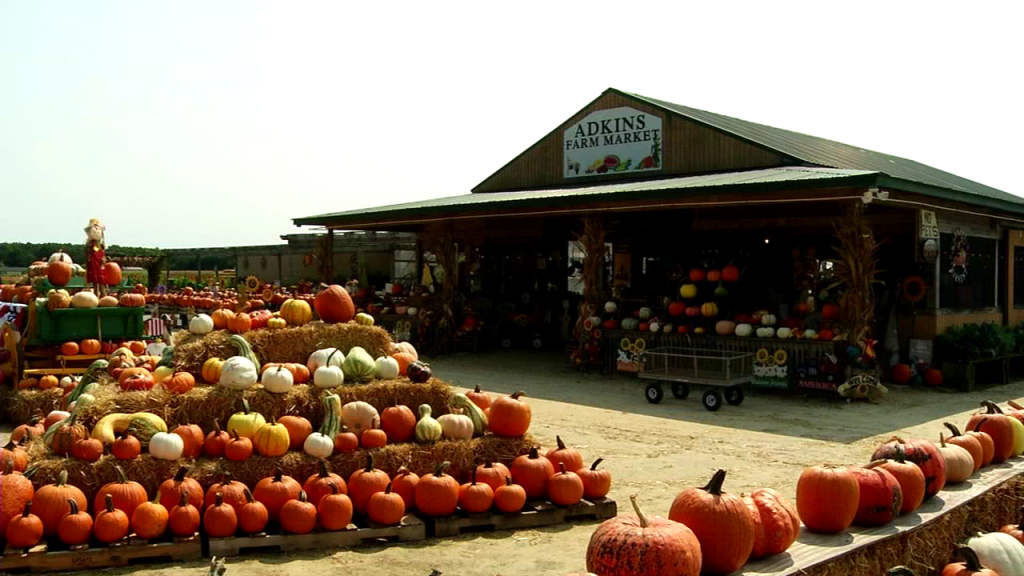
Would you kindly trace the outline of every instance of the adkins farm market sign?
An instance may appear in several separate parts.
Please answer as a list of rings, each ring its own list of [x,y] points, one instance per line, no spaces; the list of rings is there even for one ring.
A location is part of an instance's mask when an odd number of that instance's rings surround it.
[[[626,107],[595,111],[564,131],[564,177],[571,178],[613,173],[660,170],[662,162],[662,121],[660,117]]]

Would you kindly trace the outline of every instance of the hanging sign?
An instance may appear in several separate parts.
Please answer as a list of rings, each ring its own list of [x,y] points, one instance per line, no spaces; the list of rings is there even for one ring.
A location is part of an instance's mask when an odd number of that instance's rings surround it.
[[[919,236],[922,240],[929,239],[939,239],[939,229],[936,216],[934,211],[920,210],[919,229]]]
[[[571,178],[620,173],[660,170],[662,165],[662,118],[627,107],[620,107],[593,112],[563,132],[564,178]]]

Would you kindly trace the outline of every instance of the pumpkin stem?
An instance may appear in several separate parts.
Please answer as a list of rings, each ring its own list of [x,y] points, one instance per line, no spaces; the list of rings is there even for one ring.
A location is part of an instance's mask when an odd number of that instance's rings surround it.
[[[214,420],[213,424],[214,428],[215,436],[219,436],[221,432],[221,429],[218,421]]]
[[[281,468],[277,468],[275,471],[274,477],[273,478],[273,482],[282,482],[283,480],[283,472]]]
[[[887,576],[916,576],[916,572],[905,566],[901,565],[890,568],[887,572]]]
[[[707,485],[702,489],[713,495],[722,495],[722,487],[726,475],[726,471],[720,468],[714,475]]]
[[[332,495],[336,495],[339,493],[337,485],[333,481],[328,483],[331,489],[332,493]]]
[[[512,486],[512,480],[510,476],[505,476],[506,487],[507,486]]]
[[[945,438],[943,433],[941,431],[940,433],[940,447],[941,447],[945,448],[946,446]]]
[[[532,446],[529,452],[528,458],[531,459],[535,459],[539,458],[538,450],[538,446]]]
[[[478,394],[482,392],[481,386],[478,384],[476,384],[473,392]]]
[[[565,465],[565,463],[560,461],[559,463],[560,471],[561,474],[567,474],[568,471]]]
[[[62,487],[66,485],[68,478],[68,473],[66,469],[63,469],[59,475],[57,483],[57,487]]]
[[[23,511],[23,518],[27,517],[31,514],[32,504],[33,506],[32,500],[28,500],[25,504]]]
[[[488,460],[485,460],[484,468],[488,469],[493,468],[493,463],[490,459],[486,459]]]
[[[3,472],[4,475],[9,475],[13,473],[13,458],[9,457],[4,461]]]
[[[943,425],[951,432],[952,436],[960,436],[961,432],[956,425],[949,422],[944,422]]]
[[[434,474],[435,477],[440,477],[444,475],[446,470],[450,467],[450,461],[444,461],[436,466]]]
[[[215,498],[215,507],[219,507],[224,505],[223,498],[223,493],[219,492],[217,492]],[[248,489],[246,489],[246,492],[248,492]]]
[[[590,470],[594,471],[597,470],[598,465],[603,461],[603,460],[604,459],[599,457],[597,460],[595,460],[590,469]]]
[[[118,483],[123,484],[129,483],[126,474],[121,466],[115,464],[115,470],[118,476]]]
[[[305,491],[304,490],[300,490],[299,496],[298,500],[301,502],[307,502],[307,495]]]
[[[1012,400],[1006,401],[1009,406],[1017,410],[1024,410],[1024,407]]]
[[[188,468],[184,466],[180,466],[174,477],[174,481],[179,484],[183,482],[188,472]]]
[[[235,441],[240,440],[240,437],[236,429],[232,429],[231,432],[232,436]]]
[[[375,461],[374,455],[372,452],[368,452],[368,460],[367,465],[364,470],[368,473],[374,471]]]
[[[248,400],[243,397],[242,399],[243,411],[244,414],[247,415],[250,413],[250,406],[248,402]]]
[[[79,508],[76,500],[72,498],[68,499],[70,510],[70,514],[73,516],[79,514]]]
[[[521,397],[519,396],[524,396],[527,394],[523,391],[517,391],[512,394],[509,397],[513,399],[517,400]]]
[[[557,447],[558,450],[563,450],[567,449],[565,444],[562,440],[559,435],[556,435],[556,439]]]
[[[319,459],[319,478],[325,478],[329,477],[330,473],[326,459]]]
[[[393,484],[390,480],[386,486],[384,493],[387,494],[391,494]],[[473,482],[475,485],[475,470],[474,473],[474,482]]]
[[[475,466],[472,470],[471,475],[471,485],[476,485],[477,483],[477,469]]]
[[[995,403],[988,400],[982,402],[983,406],[987,407],[987,414],[1003,414],[1002,409]]]
[[[243,490],[247,503],[251,504],[254,503],[254,498],[251,492],[248,488],[249,487],[244,487]]]
[[[955,550],[955,554],[962,558],[966,567],[969,572],[979,572],[984,569],[975,551],[969,547],[965,546],[961,546]]]
[[[980,428],[987,420],[987,418],[982,418],[975,427],[974,432],[981,432]]]
[[[113,513],[115,509],[113,503],[112,494],[106,492],[105,497],[105,508],[108,513]]]
[[[189,494],[187,490],[183,489],[181,492],[179,502],[179,507],[183,508],[187,506],[189,502]]]
[[[872,469],[885,463],[887,461],[883,459],[878,459],[880,460],[875,460],[864,466],[865,469]]]
[[[633,508],[638,518],[641,528],[644,529],[648,527],[649,523],[648,519],[644,514],[639,505],[637,501],[637,496],[637,494],[630,495],[630,501]]]
[[[895,460],[901,464],[906,462],[906,456],[905,449],[898,443],[895,448],[895,456],[896,456]]]

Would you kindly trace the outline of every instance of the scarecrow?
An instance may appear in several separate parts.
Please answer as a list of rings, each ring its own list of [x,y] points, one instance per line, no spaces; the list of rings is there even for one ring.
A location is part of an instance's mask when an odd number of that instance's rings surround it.
[[[96,218],[91,218],[87,226],[84,230],[87,236],[86,243],[85,242],[87,282],[91,284],[98,297],[106,294],[106,280],[104,272],[105,256],[105,226]]]

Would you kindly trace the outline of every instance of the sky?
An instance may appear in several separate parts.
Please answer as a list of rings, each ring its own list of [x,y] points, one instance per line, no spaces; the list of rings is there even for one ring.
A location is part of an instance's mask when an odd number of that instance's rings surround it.
[[[107,243],[169,248],[279,243],[281,234],[299,233],[291,218],[465,193],[610,87],[910,158],[1009,192],[1024,196],[1019,134],[1024,133],[1021,63],[1024,48],[1019,3],[950,3],[952,10],[934,2],[599,2],[286,2],[209,0],[69,2],[0,0],[0,241],[82,243],[88,218],[99,217],[107,226]]]

